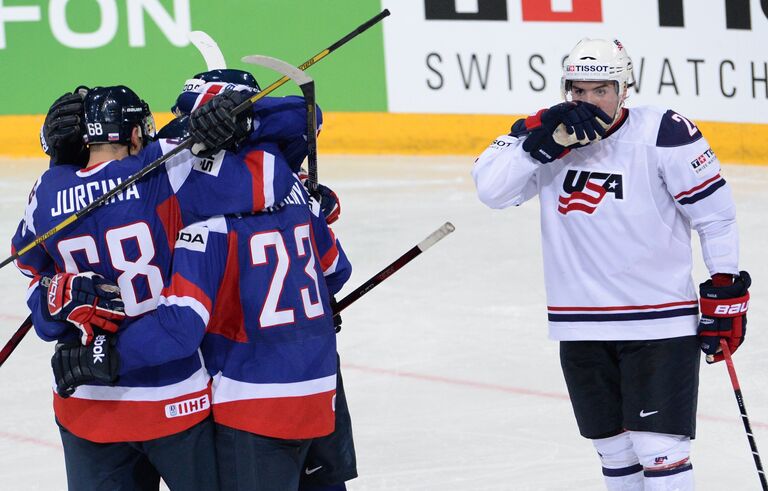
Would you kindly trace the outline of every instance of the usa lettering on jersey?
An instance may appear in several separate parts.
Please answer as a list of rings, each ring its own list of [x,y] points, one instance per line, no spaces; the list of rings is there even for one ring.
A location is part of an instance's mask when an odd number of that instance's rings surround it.
[[[593,214],[607,194],[612,194],[614,199],[623,201],[623,176],[619,173],[610,173],[586,171],[569,170],[563,182],[563,191],[558,200],[558,212],[564,215],[574,211],[578,211],[588,214]]]

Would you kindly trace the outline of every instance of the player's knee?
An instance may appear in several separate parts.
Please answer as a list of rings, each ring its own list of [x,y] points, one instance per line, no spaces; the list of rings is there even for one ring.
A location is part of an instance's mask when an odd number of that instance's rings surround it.
[[[686,471],[691,469],[690,458],[690,437],[686,436],[648,432],[631,431],[630,436],[634,450],[645,471],[646,476],[663,474],[668,475]]]
[[[603,469],[603,474],[608,477],[619,477],[633,474],[643,470],[633,449],[633,445],[630,437],[630,433],[625,431],[617,435],[606,438],[592,440],[594,446],[597,451],[602,463]]]

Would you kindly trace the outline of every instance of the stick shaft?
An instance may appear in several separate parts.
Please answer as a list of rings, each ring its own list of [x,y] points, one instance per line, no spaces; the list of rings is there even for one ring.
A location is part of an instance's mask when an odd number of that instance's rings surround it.
[[[732,384],[744,427],[748,440],[763,491],[768,491],[768,484],[762,464],[746,409],[730,351],[726,340],[721,338],[720,342],[730,379]]]
[[[407,251],[375,275],[369,279],[337,303],[334,310],[334,314],[338,314],[361,297],[388,278],[427,249],[455,230],[455,227],[449,222],[447,222],[421,242]]]
[[[5,345],[0,352],[0,366],[2,366],[7,359],[20,343],[29,330],[33,327],[31,314],[16,331]]]

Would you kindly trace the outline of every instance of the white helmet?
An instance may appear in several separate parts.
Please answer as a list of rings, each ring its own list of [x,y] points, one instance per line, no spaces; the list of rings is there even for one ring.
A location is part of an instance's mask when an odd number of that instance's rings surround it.
[[[610,40],[584,38],[577,43],[564,62],[561,83],[561,95],[566,101],[573,81],[616,81],[619,102],[616,114],[617,118],[627,95],[628,88],[635,86],[632,61],[622,44],[617,40]]]

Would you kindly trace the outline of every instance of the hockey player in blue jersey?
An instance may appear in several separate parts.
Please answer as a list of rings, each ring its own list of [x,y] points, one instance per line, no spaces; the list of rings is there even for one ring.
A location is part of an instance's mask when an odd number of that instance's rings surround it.
[[[653,107],[623,107],[634,81],[632,62],[619,40],[582,39],[564,61],[561,89],[564,101],[515,122],[509,135],[499,136],[477,160],[472,172],[480,199],[491,208],[515,207],[535,196],[539,198],[550,338],[560,341],[560,361],[580,433],[591,440],[599,456],[606,487],[612,491],[689,491],[694,489],[693,467],[690,460],[691,441],[695,436],[701,349],[710,363],[722,360],[721,341],[735,351],[744,341],[751,276],[738,268],[738,236],[733,199],[715,154],[695,124],[675,111]],[[698,233],[710,279],[700,284],[698,300],[692,277],[691,229]]]
[[[145,339],[158,330],[174,326],[205,334],[202,349],[207,368],[213,377],[213,406],[221,487],[225,490],[281,491],[298,489],[311,439],[332,433],[335,421],[334,406],[337,366],[335,337],[330,298],[349,277],[351,267],[316,204],[311,206],[305,189],[297,180],[292,193],[277,210],[255,214],[213,218],[182,229],[176,244],[171,282],[163,291],[157,311],[122,331],[120,335]],[[132,352],[132,362],[150,363],[165,352],[161,344],[157,349]]]
[[[301,473],[301,491],[337,491],[345,489],[344,482],[357,477],[356,459],[350,415],[340,369],[338,365],[334,432],[327,436],[315,439],[311,442],[305,461],[305,472]],[[306,154],[306,140],[299,130],[306,120],[303,98],[291,96],[282,98],[263,98],[254,109],[255,116],[260,123],[257,131],[260,138],[276,143],[294,172],[298,172],[302,182],[307,176],[299,169]],[[187,125],[189,112],[210,98],[218,90],[228,84],[240,84],[259,90],[258,84],[250,73],[233,69],[218,69],[197,74],[185,82],[184,88],[172,110],[178,117],[160,130],[159,135],[177,138],[188,136]],[[338,219],[340,212],[338,196],[328,187],[318,183],[317,198],[321,211],[329,226]],[[292,124],[286,125],[293,131],[284,131],[274,123],[276,115],[291,118]],[[318,107],[319,122],[322,126],[322,113]],[[340,323],[340,318],[335,319]]]
[[[172,247],[183,224],[214,214],[260,211],[282,200],[296,180],[281,159],[248,141],[234,154],[215,150],[232,146],[237,138],[247,140],[250,129],[247,117],[235,121],[230,112],[245,95],[226,92],[199,110],[209,124],[198,133],[209,145],[210,157],[198,158],[185,151],[86,217],[79,220],[20,258],[16,265],[32,278],[29,299],[36,331],[44,339],[62,341],[52,361],[58,374],[54,406],[64,445],[69,485],[74,489],[157,489],[160,474],[172,489],[216,489],[215,464],[211,442],[209,378],[197,354],[156,367],[125,372],[119,361],[114,337],[94,327],[113,329],[115,319],[125,315],[132,319],[155,308],[169,271]],[[173,147],[173,141],[147,142],[152,132],[151,116],[145,103],[124,86],[91,89],[85,97],[83,119],[89,162],[85,168],[59,161],[36,182],[27,209],[13,242],[15,248],[28,244],[37,233],[44,232]],[[121,289],[124,308],[107,299],[92,305],[94,294],[114,285],[82,271],[92,271],[115,282]],[[41,286],[43,276],[54,276],[53,290]],[[83,347],[80,342],[95,338],[95,342]],[[120,376],[117,387],[103,386],[114,381]]]

